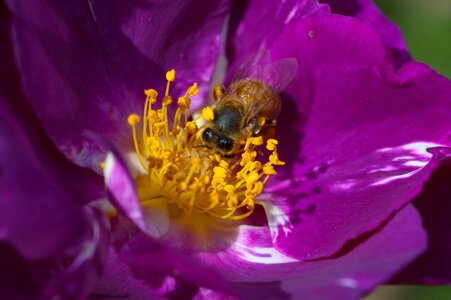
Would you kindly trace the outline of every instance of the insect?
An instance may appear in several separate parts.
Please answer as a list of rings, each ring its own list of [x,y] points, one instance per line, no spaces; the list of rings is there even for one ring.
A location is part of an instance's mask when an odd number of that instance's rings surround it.
[[[205,146],[212,149],[217,153],[226,157],[232,157],[237,153],[247,137],[261,135],[265,137],[274,131],[281,108],[280,92],[290,83],[296,73],[298,64],[296,58],[288,58],[272,61],[269,50],[263,50],[253,55],[241,66],[232,79],[230,85],[226,88],[216,88],[214,97],[217,101],[213,107],[214,119],[208,122],[202,134],[202,138]]]

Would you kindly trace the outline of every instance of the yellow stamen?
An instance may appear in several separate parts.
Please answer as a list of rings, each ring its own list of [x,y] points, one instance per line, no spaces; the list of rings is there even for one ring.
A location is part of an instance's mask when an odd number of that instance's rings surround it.
[[[197,83],[195,83],[189,88],[187,93],[191,96],[193,96],[197,95],[197,94],[199,91]]]
[[[176,111],[171,121],[168,117],[168,106],[172,104],[172,98],[169,92],[171,82],[175,82],[175,70],[166,73],[167,84],[160,108],[153,107],[157,102],[158,93],[152,89],[145,90],[146,99],[144,105],[142,123],[142,139],[138,141],[137,126],[141,121],[139,115],[131,114],[128,118],[128,122],[131,127],[136,154],[141,165],[146,174],[136,179],[137,187],[141,195],[155,195],[153,199],[166,199],[167,203],[184,214],[203,213],[222,219],[239,220],[247,217],[253,212],[255,205],[255,200],[262,191],[266,182],[271,175],[276,174],[273,166],[283,164],[277,153],[277,141],[273,139],[267,141],[266,148],[271,152],[264,163],[257,159],[258,147],[265,143],[261,136],[247,138],[239,142],[244,146],[234,159],[226,159],[217,154],[213,150],[198,146],[204,144],[199,134],[199,129],[195,123],[197,119],[190,121],[188,111],[191,104],[191,97],[198,93],[198,87],[196,83],[189,87],[184,95],[178,98]],[[209,107],[204,107],[201,115],[205,120],[210,121],[214,119],[214,111]],[[142,196],[143,205],[149,205],[149,197]]]
[[[209,107],[208,106],[206,107],[202,110],[202,114],[203,118],[207,121],[212,121],[214,118],[214,114],[213,110]]]
[[[174,82],[175,80],[175,74],[176,74],[174,69],[172,69],[166,73],[166,80],[169,82]]]

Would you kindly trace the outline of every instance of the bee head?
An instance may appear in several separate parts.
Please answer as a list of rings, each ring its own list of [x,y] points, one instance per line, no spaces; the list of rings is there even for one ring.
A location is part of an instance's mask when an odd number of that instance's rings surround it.
[[[212,148],[220,150],[223,153],[227,153],[231,151],[234,147],[234,141],[230,138],[218,134],[210,128],[206,128],[203,132],[202,134],[202,138],[205,143]]]

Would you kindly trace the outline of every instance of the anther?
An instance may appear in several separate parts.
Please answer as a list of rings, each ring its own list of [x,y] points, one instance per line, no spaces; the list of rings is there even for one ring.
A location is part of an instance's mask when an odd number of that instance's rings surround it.
[[[190,106],[191,100],[189,97],[185,96],[184,97],[180,97],[178,100],[178,106],[180,109],[180,110],[184,111],[188,110]]]
[[[277,145],[278,145],[278,141],[274,139],[268,139],[267,142],[266,149],[270,151],[274,151],[275,150]]]
[[[176,73],[174,69],[172,69],[166,73],[166,80],[170,82],[174,82],[175,81],[175,77]]]
[[[165,96],[162,101],[162,105],[165,106],[169,106],[172,102],[172,97],[170,96]]]
[[[136,114],[130,114],[128,117],[128,122],[130,126],[134,126],[138,124],[140,121],[140,117]]]
[[[190,87],[189,88],[187,92],[190,96],[194,96],[198,94],[199,91],[197,83],[195,83]]]
[[[203,118],[207,121],[211,121],[214,120],[214,113],[212,109],[208,106],[206,107],[202,110],[202,114]]]
[[[145,90],[144,91],[145,95],[150,98],[155,100],[155,102],[158,95],[158,92],[156,90],[152,89],[147,89]],[[154,104],[153,102],[152,104]]]

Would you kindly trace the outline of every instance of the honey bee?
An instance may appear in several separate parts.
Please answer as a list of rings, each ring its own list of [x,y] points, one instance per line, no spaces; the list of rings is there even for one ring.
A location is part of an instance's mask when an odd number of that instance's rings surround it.
[[[211,148],[217,153],[225,157],[233,157],[240,149],[246,138],[261,135],[265,138],[275,128],[281,109],[281,101],[279,93],[290,83],[296,73],[298,65],[296,58],[288,58],[272,61],[269,50],[264,50],[253,55],[242,65],[233,77],[230,84],[227,88],[216,89],[215,98],[216,102],[213,107],[214,119],[208,122],[202,133],[202,139],[206,147]]]

